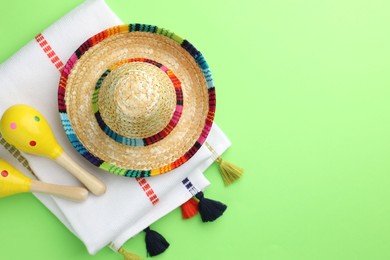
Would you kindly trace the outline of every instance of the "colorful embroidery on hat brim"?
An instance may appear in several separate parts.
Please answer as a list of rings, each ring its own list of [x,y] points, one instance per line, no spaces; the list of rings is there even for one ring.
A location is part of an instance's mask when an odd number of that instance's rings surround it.
[[[192,44],[175,34],[167,30],[150,25],[140,24],[131,24],[112,27],[90,38],[80,46],[67,62],[62,71],[58,91],[58,106],[61,120],[66,134],[70,142],[79,153],[90,162],[96,166],[102,169],[118,175],[129,177],[144,177],[153,176],[165,173],[178,167],[189,160],[198,151],[205,141],[210,131],[214,117],[216,104],[214,82],[208,65],[203,56]],[[177,43],[192,56],[202,72],[207,85],[208,97],[208,111],[204,126],[198,138],[192,146],[186,153],[176,160],[156,169],[139,170],[135,169],[125,169],[105,161],[89,152],[80,141],[75,133],[68,116],[65,100],[65,93],[68,77],[73,68],[76,64],[78,60],[88,49],[107,38],[117,34],[126,33],[130,32],[141,32],[158,34],[169,38]]]

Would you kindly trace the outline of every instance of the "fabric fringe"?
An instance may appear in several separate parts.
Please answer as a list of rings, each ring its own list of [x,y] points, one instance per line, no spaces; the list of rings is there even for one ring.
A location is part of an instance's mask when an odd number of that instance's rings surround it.
[[[122,256],[123,254],[124,260],[143,260],[143,258],[135,254],[125,250],[122,246],[118,251]]]

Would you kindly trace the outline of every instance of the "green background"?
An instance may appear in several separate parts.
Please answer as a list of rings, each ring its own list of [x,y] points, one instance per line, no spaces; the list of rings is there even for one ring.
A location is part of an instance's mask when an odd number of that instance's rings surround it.
[[[245,168],[245,177],[226,189],[214,164],[205,174],[213,184],[206,192],[206,196],[222,201],[229,206],[226,214],[215,222],[203,224],[198,217],[185,221],[181,220],[180,211],[176,210],[151,226],[170,241],[171,247],[156,259],[254,259],[277,260],[390,260],[390,117],[390,38],[389,34],[390,4],[389,0],[250,0],[142,1],[108,0],[108,4],[127,24],[136,22],[154,24],[168,29],[186,38],[202,51],[212,70],[217,88],[217,108],[216,121],[234,144],[223,157]],[[89,256],[82,243],[74,236],[30,193],[0,199],[0,259],[123,259],[107,247],[94,256]],[[81,0],[64,1],[42,0],[1,0],[0,29],[0,62],[4,61],[42,30],[82,2]],[[144,235],[140,234],[126,243],[124,248],[145,257]]]

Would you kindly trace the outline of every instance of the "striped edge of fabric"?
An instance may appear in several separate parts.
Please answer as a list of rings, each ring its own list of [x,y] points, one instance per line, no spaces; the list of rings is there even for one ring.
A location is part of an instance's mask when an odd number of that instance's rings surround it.
[[[38,179],[36,175],[30,166],[26,158],[21,154],[19,150],[18,150],[13,146],[6,142],[4,138],[3,138],[0,133],[0,144],[20,163],[34,176]]]
[[[61,60],[57,55],[50,45],[41,33],[40,32],[35,38],[37,42],[50,60],[57,69],[57,70],[61,72],[64,66],[63,62]]]
[[[159,198],[158,197],[155,193],[153,189],[151,187],[149,183],[143,178],[136,178],[136,179],[140,186],[143,190],[148,198],[149,198],[150,202],[154,205],[158,203],[159,202]]]
[[[189,192],[193,195],[191,196],[195,196],[199,191],[191,182],[188,178],[185,178],[182,182],[182,183],[188,191]]]

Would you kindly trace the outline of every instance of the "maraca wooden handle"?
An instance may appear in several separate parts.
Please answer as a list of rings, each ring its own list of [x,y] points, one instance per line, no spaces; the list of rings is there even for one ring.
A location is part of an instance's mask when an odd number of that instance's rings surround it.
[[[79,202],[83,201],[87,198],[88,194],[87,190],[81,187],[75,187],[59,185],[46,183],[35,180],[32,180],[30,190],[32,192],[36,192],[49,194],[53,195],[74,201]]]
[[[101,195],[105,193],[106,189],[106,187],[104,183],[93,175],[84,169],[75,162],[64,152],[62,154],[55,159],[55,161],[66,169],[75,177],[89,189],[93,194],[97,195]]]

